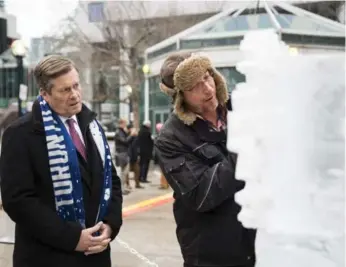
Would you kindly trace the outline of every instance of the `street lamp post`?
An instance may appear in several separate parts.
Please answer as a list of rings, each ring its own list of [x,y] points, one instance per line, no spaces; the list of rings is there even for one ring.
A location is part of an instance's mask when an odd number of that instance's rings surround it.
[[[128,94],[129,106],[129,121],[132,125],[133,117],[133,112],[132,97],[132,91],[133,91],[131,86],[130,85],[126,85],[125,87]]]
[[[148,75],[150,72],[150,67],[148,64],[144,64],[146,65],[143,65],[142,70],[145,76],[144,94],[144,120],[148,121],[149,119],[149,79]]]
[[[18,95],[17,93],[18,99],[18,115],[20,118],[23,114],[22,103],[23,100],[26,100],[25,93],[21,92],[21,90],[25,90],[24,77],[24,73],[23,58],[25,57],[26,53],[26,48],[22,40],[16,40],[11,44],[11,49],[12,53],[16,59],[17,63],[16,73],[17,73],[17,81]]]

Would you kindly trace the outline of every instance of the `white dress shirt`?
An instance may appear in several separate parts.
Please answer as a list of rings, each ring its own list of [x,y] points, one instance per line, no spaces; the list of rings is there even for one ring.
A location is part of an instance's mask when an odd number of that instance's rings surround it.
[[[69,118],[65,117],[59,115],[59,117],[64,124],[69,134],[70,134],[69,129],[69,127],[67,121],[68,119],[72,119],[76,122],[73,124],[80,138],[84,145],[85,145],[85,144],[81,130],[79,126],[78,121],[76,115],[73,115],[73,116]]]

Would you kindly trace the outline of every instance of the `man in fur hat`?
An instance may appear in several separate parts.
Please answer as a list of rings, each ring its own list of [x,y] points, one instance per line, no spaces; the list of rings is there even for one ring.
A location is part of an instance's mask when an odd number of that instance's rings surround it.
[[[163,172],[174,192],[174,214],[177,225],[177,236],[184,260],[184,267],[213,266],[253,267],[255,263],[254,240],[256,231],[244,228],[237,218],[240,208],[234,201],[234,194],[244,188],[244,182],[235,179],[236,155],[227,151],[226,144],[226,120],[227,110],[231,110],[229,95],[224,78],[212,65],[207,57],[185,53],[174,53],[166,59],[161,69],[161,90],[173,98],[174,111],[161,130],[155,145],[159,163]]]

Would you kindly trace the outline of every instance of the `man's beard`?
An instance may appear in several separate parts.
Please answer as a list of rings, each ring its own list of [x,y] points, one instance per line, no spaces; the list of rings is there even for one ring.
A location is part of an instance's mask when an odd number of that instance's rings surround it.
[[[194,105],[187,105],[188,110],[189,110],[201,116],[203,116],[203,114],[210,113],[216,111],[216,110],[218,106],[218,102],[217,99],[214,103],[214,101],[209,104],[210,105],[205,104],[200,106]]]

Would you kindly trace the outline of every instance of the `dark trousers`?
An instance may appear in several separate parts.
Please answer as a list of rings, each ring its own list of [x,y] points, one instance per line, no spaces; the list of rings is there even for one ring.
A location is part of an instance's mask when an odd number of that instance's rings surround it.
[[[221,267],[254,267],[255,265],[255,257],[253,257],[249,262],[248,264],[242,265],[226,266],[218,266]],[[182,267],[200,267],[196,265],[192,265],[190,264],[184,263],[184,266]],[[202,266],[205,267],[207,266]],[[212,267],[214,266],[209,266]]]
[[[139,178],[140,176],[139,166],[138,162],[130,162],[129,165],[129,170],[130,172],[134,172],[134,178],[136,187],[140,186],[140,185],[139,181],[140,182]],[[127,178],[127,181],[126,181],[129,186],[129,178]],[[129,177],[129,172],[128,175]]]
[[[254,265],[249,266],[251,265],[239,265],[235,266],[219,266],[222,267],[250,267]],[[194,265],[184,264],[184,267],[199,267],[201,266]]]
[[[150,160],[150,158],[142,158],[141,156],[140,163],[140,181],[147,181],[147,176],[149,168]]]

